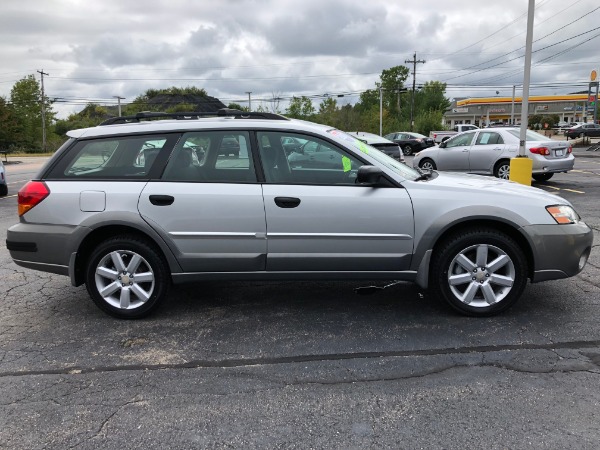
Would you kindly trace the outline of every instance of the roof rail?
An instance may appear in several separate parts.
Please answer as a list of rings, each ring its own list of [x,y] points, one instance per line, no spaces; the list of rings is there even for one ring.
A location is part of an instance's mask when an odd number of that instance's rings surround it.
[[[177,112],[173,113],[159,112],[149,112],[151,111],[140,112],[134,115],[109,118],[98,125],[100,126],[116,124],[134,123],[138,123],[144,120],[160,119],[194,120],[203,117],[232,117],[237,119],[260,118],[270,120],[290,120],[286,117],[278,114],[265,112],[248,112],[235,109],[226,108],[222,108],[214,112]]]

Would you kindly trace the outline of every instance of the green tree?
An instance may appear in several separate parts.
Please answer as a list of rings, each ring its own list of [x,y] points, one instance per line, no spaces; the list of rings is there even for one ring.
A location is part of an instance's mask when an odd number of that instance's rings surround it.
[[[311,100],[305,96],[300,97],[293,97],[286,111],[286,115],[292,118],[307,120],[311,120],[316,112]]]
[[[431,110],[420,112],[415,118],[415,131],[428,136],[431,130],[438,130],[442,121],[443,111],[439,110],[429,109]]]
[[[75,129],[91,127],[96,126],[111,116],[106,108],[95,103],[88,103],[84,109],[78,113],[69,115],[66,120],[57,120],[54,129],[55,133],[60,136],[64,136],[69,131]]]
[[[333,126],[337,126],[339,109],[338,108],[336,99],[331,97],[327,97],[320,103],[317,117],[317,121],[320,123],[327,124]]]
[[[408,68],[404,66],[395,66],[388,69],[383,70],[380,76],[380,82],[376,84],[378,89],[382,87],[383,106],[389,111],[392,116],[400,117],[399,103],[400,105],[402,93],[405,91],[404,84],[410,73]]]
[[[420,112],[431,111],[438,111],[445,112],[450,106],[450,101],[446,98],[445,93],[447,85],[444,83],[437,81],[430,81],[425,83],[415,96],[415,104],[416,110]]]
[[[20,128],[15,114],[11,106],[4,97],[0,97],[0,150],[5,150],[14,146],[18,140]]]
[[[50,101],[46,96],[42,100],[40,86],[34,75],[30,75],[18,81],[17,81],[11,90],[10,99],[12,106],[20,131],[16,144],[28,151],[37,151],[41,149],[42,145],[42,101],[44,102],[46,131],[48,133],[54,120],[55,114],[52,110]]]
[[[240,104],[236,103],[229,103],[227,107],[227,108],[234,109],[242,111],[247,111],[249,110],[248,107],[242,106]]]

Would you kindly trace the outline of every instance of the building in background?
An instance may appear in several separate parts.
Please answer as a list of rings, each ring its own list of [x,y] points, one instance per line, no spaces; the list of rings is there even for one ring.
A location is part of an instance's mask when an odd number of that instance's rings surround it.
[[[445,126],[451,128],[458,124],[473,124],[479,126],[485,126],[491,124],[520,124],[521,110],[521,97],[514,97],[514,113],[512,113],[513,107],[513,97],[486,97],[484,98],[465,98],[455,99],[449,109],[444,113],[443,120]],[[587,117],[593,117],[593,111],[587,112],[588,95],[584,92],[576,94],[533,96],[529,96],[529,107],[528,116],[537,115],[558,115],[562,122],[585,122]],[[513,118],[511,122],[511,112]]]

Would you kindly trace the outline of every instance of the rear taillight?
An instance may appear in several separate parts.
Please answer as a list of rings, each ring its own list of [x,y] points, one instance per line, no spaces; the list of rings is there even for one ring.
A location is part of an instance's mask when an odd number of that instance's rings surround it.
[[[570,154],[572,153],[572,146],[569,146],[567,150],[567,153]]]
[[[546,147],[534,147],[529,149],[531,153],[543,155],[550,155],[550,149]]]
[[[36,181],[30,181],[21,188],[18,192],[18,214],[21,216],[38,204],[50,194],[50,190],[44,182]]]

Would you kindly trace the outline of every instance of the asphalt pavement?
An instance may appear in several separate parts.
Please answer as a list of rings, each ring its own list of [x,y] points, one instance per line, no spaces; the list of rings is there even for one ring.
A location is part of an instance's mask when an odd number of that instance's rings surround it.
[[[576,148],[576,170],[533,185],[568,199],[594,231],[595,245],[585,271],[573,278],[529,285],[519,303],[500,316],[477,319],[459,316],[438,299],[405,282],[368,296],[356,296],[355,289],[371,282],[209,282],[174,287],[165,305],[150,318],[132,322],[110,318],[93,305],[84,287],[72,288],[67,277],[32,271],[14,265],[0,239],[0,448],[14,449],[115,448],[395,448],[459,449],[470,448],[597,448],[600,442],[600,257],[598,250],[600,223],[600,161],[590,152]],[[10,196],[0,199],[0,238],[17,219],[15,193],[38,169],[42,161],[24,160],[7,166]]]

